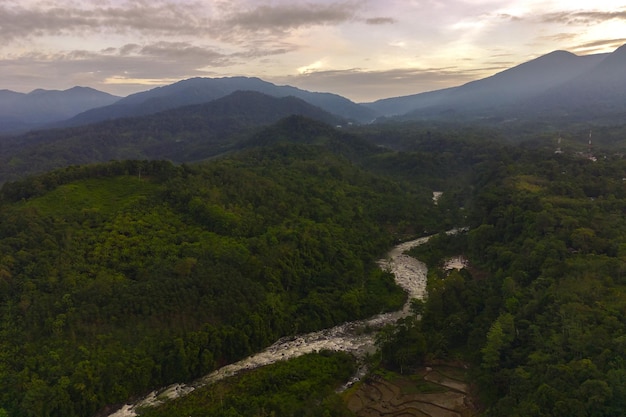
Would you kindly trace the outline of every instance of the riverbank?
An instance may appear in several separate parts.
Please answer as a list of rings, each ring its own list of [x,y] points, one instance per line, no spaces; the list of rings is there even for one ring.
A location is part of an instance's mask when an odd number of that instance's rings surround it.
[[[423,244],[429,240],[428,236],[396,245],[385,258],[378,261],[378,265],[383,269],[393,273],[396,283],[407,292],[408,298],[402,310],[396,312],[381,314],[368,319],[350,322],[316,332],[292,337],[283,338],[264,350],[240,361],[223,367],[189,384],[179,383],[154,391],[137,401],[125,405],[107,417],[134,417],[138,415],[137,410],[144,407],[153,407],[170,400],[184,396],[197,389],[235,375],[240,372],[253,369],[313,352],[323,350],[346,351],[361,359],[375,351],[375,330],[380,328],[410,314],[410,300],[414,298],[423,299],[426,295],[427,266],[421,262],[405,254],[412,247]],[[374,330],[364,333],[364,329]]]

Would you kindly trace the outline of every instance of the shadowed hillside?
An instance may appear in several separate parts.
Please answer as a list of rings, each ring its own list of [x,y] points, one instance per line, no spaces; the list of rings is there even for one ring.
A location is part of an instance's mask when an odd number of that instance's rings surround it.
[[[275,122],[290,115],[296,114],[334,125],[342,121],[337,117],[294,97],[275,98],[260,93],[248,91],[238,92],[206,104],[188,106],[148,116],[121,119],[80,127],[39,131],[3,140],[0,144],[0,182],[69,165],[129,159],[165,159],[179,163],[201,160],[227,152],[257,129]]]

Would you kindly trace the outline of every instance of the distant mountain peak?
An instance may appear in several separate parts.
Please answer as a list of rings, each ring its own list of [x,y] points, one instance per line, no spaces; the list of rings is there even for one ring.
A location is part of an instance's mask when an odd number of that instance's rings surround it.
[[[541,56],[537,59],[545,58],[556,57],[562,58],[560,57],[578,57],[577,55],[571,52],[563,50],[556,50]]]
[[[0,124],[0,132],[17,132],[34,128],[38,128],[44,125],[67,119],[86,110],[109,105],[119,100],[119,97],[87,87],[76,86],[64,91],[56,90],[36,89],[27,94],[11,92],[7,90],[0,95],[0,119],[13,121],[9,123],[5,122]]]
[[[615,112],[624,107],[624,95],[626,91],[626,45],[609,54],[604,53],[585,55],[579,55],[563,50],[556,50],[482,79],[470,82],[458,87],[405,97],[400,97],[370,104],[369,107],[385,115],[403,115],[408,118],[445,119],[452,115],[470,120],[497,120],[509,118],[519,118],[523,115],[530,117],[550,114],[570,116],[591,103],[597,104],[593,110],[597,113]]]
[[[605,60],[605,62],[622,62],[626,63],[626,44],[624,44],[613,52],[609,54]],[[626,74],[626,68],[622,68],[622,69]]]
[[[580,59],[581,57],[573,53],[562,50],[556,50],[538,57],[503,71],[504,72],[511,72],[521,70],[525,71],[529,68],[534,67],[541,71],[545,71],[549,69],[549,67],[555,67],[568,66]]]
[[[102,92],[90,87],[86,86],[75,86],[65,90],[65,92],[84,91],[95,92],[102,93]]]
[[[208,78],[198,77],[182,80],[175,83],[134,94],[122,99],[110,106],[85,112],[68,121],[66,125],[81,125],[114,118],[147,115],[184,106],[211,102],[239,90],[256,91],[274,97],[294,96],[306,102],[345,119],[369,122],[377,116],[374,112],[337,94],[312,92],[289,86],[279,86],[255,77],[235,76],[237,77]]]

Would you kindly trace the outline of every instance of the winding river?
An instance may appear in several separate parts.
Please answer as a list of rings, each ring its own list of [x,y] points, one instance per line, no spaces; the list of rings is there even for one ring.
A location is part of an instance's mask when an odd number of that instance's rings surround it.
[[[421,262],[404,253],[411,248],[425,243],[429,238],[425,237],[397,245],[388,254],[386,258],[378,261],[380,267],[393,273],[396,281],[408,294],[408,299],[402,310],[378,315],[368,319],[350,322],[312,333],[282,338],[264,350],[235,363],[223,367],[189,384],[179,383],[153,392],[131,404],[127,404],[107,417],[130,417],[137,416],[137,408],[155,406],[169,400],[183,396],[196,389],[234,375],[243,370],[252,369],[320,350],[346,351],[353,354],[358,358],[364,358],[367,354],[375,351],[375,332],[364,332],[363,328],[378,329],[385,325],[407,316],[410,312],[410,300],[414,298],[423,299],[426,295],[426,283],[427,267]],[[364,375],[366,369],[361,369],[347,385],[352,384]]]

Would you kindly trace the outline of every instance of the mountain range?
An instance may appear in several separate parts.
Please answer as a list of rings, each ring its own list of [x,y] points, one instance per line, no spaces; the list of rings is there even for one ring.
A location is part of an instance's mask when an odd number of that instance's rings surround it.
[[[205,103],[224,97],[236,91],[254,91],[275,97],[286,97],[291,96],[304,100],[310,104],[321,108],[342,118],[360,122],[371,121],[377,116],[373,111],[336,94],[311,92],[288,86],[278,86],[258,78],[238,77],[226,77],[224,78],[194,78],[181,81],[170,85],[131,95],[105,107],[91,109],[75,116],[61,125],[81,125],[115,118],[146,115],[187,105]]]
[[[293,96],[348,121],[359,123],[370,123],[378,118],[400,117],[404,119],[444,119],[499,122],[512,119],[563,118],[580,121],[621,122],[626,108],[626,44],[611,53],[580,56],[564,51],[555,51],[483,79],[470,82],[460,86],[411,95],[384,99],[369,103],[356,103],[337,94],[305,91],[291,86],[278,86],[258,78],[238,77],[188,79],[121,98],[86,87],[76,87],[63,91],[36,90],[28,94],[17,93],[9,90],[0,90],[0,133],[25,131],[36,128],[77,126],[126,117],[144,116],[188,105],[206,103],[226,96],[236,91],[255,91],[274,97]]]
[[[259,129],[294,115],[302,116],[331,126],[342,124],[344,120],[296,97],[274,97],[251,91],[237,91],[229,95],[207,103],[184,106],[150,115],[121,118],[76,127],[32,131],[18,136],[9,136],[0,141],[0,183],[29,174],[48,171],[58,167],[126,159],[164,159],[179,163],[197,161],[225,153],[235,149]]]
[[[0,132],[20,131],[44,126],[50,123],[70,118],[88,109],[110,105],[122,98],[87,87],[74,87],[63,91],[37,89],[27,94],[6,90],[0,90]]]
[[[460,118],[479,120],[490,119],[497,121],[513,118],[562,117],[587,121],[599,118],[623,121],[623,115],[626,108],[626,44],[612,53],[580,56],[564,51],[556,51],[483,79],[467,83],[462,86],[407,96],[385,99],[366,104],[367,107],[384,116],[402,116],[406,118],[419,119],[437,118],[441,119]]]

